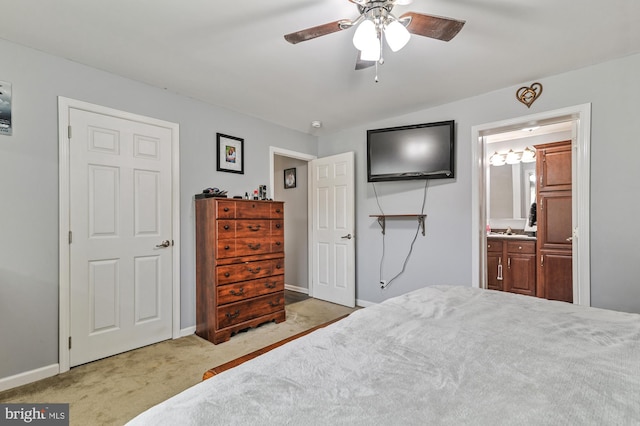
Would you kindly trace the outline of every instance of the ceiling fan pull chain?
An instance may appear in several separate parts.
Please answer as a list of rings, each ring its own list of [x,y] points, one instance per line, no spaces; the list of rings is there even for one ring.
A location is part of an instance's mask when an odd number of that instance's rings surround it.
[[[377,83],[379,82],[378,75],[378,61],[376,61],[375,64],[375,82]]]

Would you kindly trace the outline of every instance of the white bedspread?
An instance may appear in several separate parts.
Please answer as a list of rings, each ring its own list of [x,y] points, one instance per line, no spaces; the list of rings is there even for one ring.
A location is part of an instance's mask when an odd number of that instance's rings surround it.
[[[428,287],[355,312],[346,319],[287,344],[240,366],[220,374],[189,389],[138,416],[129,424],[162,425],[463,425],[613,425],[640,424],[640,315],[615,312],[499,292],[462,287]]]

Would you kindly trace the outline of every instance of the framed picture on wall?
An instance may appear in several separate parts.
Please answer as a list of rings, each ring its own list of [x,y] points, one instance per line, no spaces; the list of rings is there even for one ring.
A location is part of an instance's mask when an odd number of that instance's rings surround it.
[[[296,186],[296,168],[290,168],[284,170],[284,188],[287,189],[295,188]]]
[[[12,93],[11,84],[8,82],[0,81],[0,135],[12,135],[12,109],[11,105],[12,99]]]
[[[219,133],[216,133],[217,165],[217,171],[244,174],[244,139]]]

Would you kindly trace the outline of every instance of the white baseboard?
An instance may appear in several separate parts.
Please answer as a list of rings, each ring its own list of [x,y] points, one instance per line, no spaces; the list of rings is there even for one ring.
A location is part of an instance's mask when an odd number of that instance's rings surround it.
[[[309,289],[288,284],[284,284],[286,285],[284,286],[286,290],[289,290],[302,293],[307,294],[309,293]]]
[[[59,374],[59,365],[58,363],[25,372],[12,376],[0,379],[0,392],[27,384]]]
[[[180,334],[179,337],[185,337],[190,335],[195,334],[196,330],[196,326],[192,326],[180,330]]]
[[[378,303],[357,299],[356,302],[356,306],[363,307],[363,308],[366,307],[372,306],[377,304]]]

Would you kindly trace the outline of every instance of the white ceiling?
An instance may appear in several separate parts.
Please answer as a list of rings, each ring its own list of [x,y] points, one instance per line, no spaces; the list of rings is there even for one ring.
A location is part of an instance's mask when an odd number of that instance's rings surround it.
[[[374,69],[354,71],[357,52],[351,41],[353,28],[294,45],[283,40],[283,34],[344,18],[352,19],[358,15],[356,6],[347,0],[234,0],[226,2],[207,0],[54,0],[0,0],[0,38],[266,120],[290,128],[314,134],[335,131],[355,125],[417,110],[515,85],[531,83],[552,75],[635,53],[640,52],[640,1],[636,0],[428,0],[415,0],[410,6],[395,6],[394,15],[412,11],[466,20],[466,25],[452,41],[446,42],[416,36],[398,53],[385,52],[385,65],[379,68],[380,83],[374,83]],[[322,120],[323,126],[319,131],[311,127],[311,120]]]

